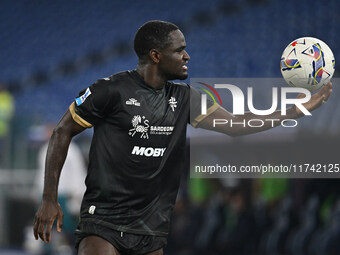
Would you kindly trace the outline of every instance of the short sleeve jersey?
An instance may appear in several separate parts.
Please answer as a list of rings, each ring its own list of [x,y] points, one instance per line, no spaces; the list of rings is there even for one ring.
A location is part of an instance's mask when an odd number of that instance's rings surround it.
[[[190,94],[199,102],[199,92],[190,93],[192,87],[186,84],[168,82],[160,89],[154,89],[145,83],[141,76],[135,70],[118,73],[108,78],[99,80],[88,88],[80,93],[69,109],[74,120],[83,127],[95,127],[90,150],[88,172],[86,179],[86,189],[81,209],[81,220],[94,222],[119,231],[140,234],[166,236],[168,232],[171,213],[175,202],[184,161],[186,141],[186,126],[189,121]],[[210,109],[216,108],[214,104]]]

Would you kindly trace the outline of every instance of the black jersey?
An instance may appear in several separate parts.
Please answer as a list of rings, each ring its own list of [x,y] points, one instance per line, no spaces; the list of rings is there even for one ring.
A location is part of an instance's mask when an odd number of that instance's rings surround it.
[[[185,154],[186,134],[186,126],[189,121],[190,96],[191,86],[184,84],[167,82],[161,89],[154,89],[146,84],[140,75],[135,71],[126,71],[98,81],[82,92],[70,107],[70,111],[75,121],[84,127],[95,127],[90,151],[88,172],[86,180],[87,189],[84,196],[81,209],[81,221],[93,221],[119,231],[141,234],[166,236],[168,232],[170,217],[175,201],[179,185],[181,171],[183,170],[183,158]],[[199,95],[196,91],[193,95],[199,99]]]

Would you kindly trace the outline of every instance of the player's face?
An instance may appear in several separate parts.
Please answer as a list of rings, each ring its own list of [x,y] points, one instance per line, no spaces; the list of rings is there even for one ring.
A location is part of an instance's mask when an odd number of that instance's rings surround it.
[[[161,59],[159,63],[159,69],[164,76],[169,80],[179,79],[182,80],[186,79],[188,76],[188,68],[186,65],[190,57],[185,50],[186,44],[184,36],[180,30],[176,30],[169,33],[171,44],[166,48],[161,51]]]

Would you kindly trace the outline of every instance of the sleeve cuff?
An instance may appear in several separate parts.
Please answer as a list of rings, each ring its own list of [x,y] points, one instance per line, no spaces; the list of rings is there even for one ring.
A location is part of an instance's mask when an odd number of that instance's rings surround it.
[[[200,115],[195,118],[191,123],[191,125],[195,128],[196,128],[198,124],[211,114],[219,108],[219,105],[217,104],[212,105],[210,108],[207,109],[207,114],[203,115]]]
[[[73,120],[83,127],[86,128],[91,128],[93,125],[82,118],[75,112],[75,104],[74,102],[70,105],[69,110],[72,116]]]

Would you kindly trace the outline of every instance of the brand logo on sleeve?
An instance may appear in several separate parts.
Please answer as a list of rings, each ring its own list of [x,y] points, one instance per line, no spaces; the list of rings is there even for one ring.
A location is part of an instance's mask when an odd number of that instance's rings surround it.
[[[91,96],[91,92],[89,88],[87,88],[84,94],[81,96],[75,99],[77,106],[81,105],[86,99],[90,94]]]
[[[167,148],[160,148],[146,147],[134,146],[134,147],[131,153],[132,155],[136,155],[148,157],[161,157],[163,156],[166,149]]]

